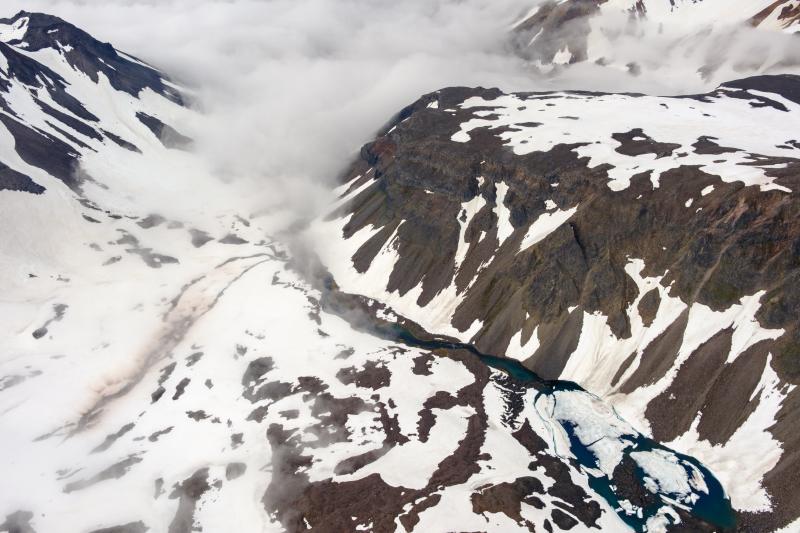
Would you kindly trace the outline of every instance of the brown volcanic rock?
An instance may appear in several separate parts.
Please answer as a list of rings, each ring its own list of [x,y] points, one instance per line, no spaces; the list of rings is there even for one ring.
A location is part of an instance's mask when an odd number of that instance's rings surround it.
[[[647,328],[652,324],[655,318],[661,302],[660,294],[657,289],[652,289],[643,296],[638,305],[638,312],[643,321],[643,323]]]
[[[402,111],[377,141],[367,145],[344,179],[352,189],[373,181],[331,217],[350,217],[342,232],[345,239],[368,227],[380,228],[352,257],[358,272],[367,272],[377,254],[390,243],[398,258],[384,289],[401,295],[422,288],[417,303],[423,313],[426,305],[453,284],[463,298],[452,317],[452,326],[465,332],[478,320],[482,325],[471,341],[484,353],[505,354],[513,336],[522,330],[524,343],[535,330],[540,347],[524,363],[545,378],[559,378],[577,347],[584,325],[584,314],[602,314],[616,340],[632,337],[632,311],[650,328],[665,302],[654,288],[642,295],[625,269],[633,257],[644,261],[643,277],[659,277],[670,298],[679,298],[686,306],[703,305],[718,313],[738,304],[743,297],[765,291],[756,318],[763,329],[785,330],[777,340],[750,348],[727,365],[731,333],[719,333],[690,356],[666,391],[658,394],[645,412],[658,438],[670,439],[684,433],[698,415],[703,439],[724,444],[759,403],[749,398],[764,368],[767,347],[782,383],[800,382],[800,241],[800,206],[796,194],[726,181],[699,166],[683,164],[682,144],[649,135],[645,116],[641,127],[614,133],[612,146],[618,154],[672,160],[674,166],[663,171],[654,189],[651,171],[636,173],[622,191],[608,188],[610,164],[592,165],[575,151],[587,143],[554,143],[548,150],[515,155],[500,136],[514,133],[515,126],[471,129],[469,142],[453,142],[452,136],[479,112],[492,119],[491,102],[503,95],[498,90],[454,88],[432,93]],[[625,394],[663,379],[675,366],[689,318],[688,309],[643,349],[635,370],[622,378],[637,357],[620,362],[610,386]],[[770,90],[792,100],[800,85],[798,78],[774,76],[731,82],[731,90],[692,98],[705,102],[724,97],[752,99],[751,106],[783,110],[769,95],[748,92]],[[787,426],[794,395],[789,396],[771,433],[785,440],[787,451],[765,481],[771,492],[787,484],[800,459],[788,445],[796,440]],[[750,165],[759,165],[782,188],[800,191],[800,159],[750,154]],[[526,229],[549,210],[545,199],[564,209],[580,206],[570,218],[542,240],[520,251]],[[698,131],[693,153],[723,160],[743,151]],[[478,196],[486,202],[463,229],[467,252],[459,266],[456,257],[464,216],[461,205]],[[511,233],[501,242],[497,183],[507,184],[503,205],[508,210]],[[543,107],[564,96],[530,93],[520,97]],[[472,96],[485,99],[488,107],[465,109],[459,105]],[[776,525],[794,514],[786,495],[784,507],[774,515]],[[603,98],[581,92],[580,97]]]
[[[692,423],[703,407],[707,391],[705,384],[710,381],[715,382],[718,374],[725,368],[725,360],[730,350],[732,341],[732,330],[726,329],[698,348],[679,370],[675,379],[667,389],[647,405],[646,415],[651,424],[653,436],[657,441],[668,442],[673,440],[690,429]]]
[[[800,294],[784,289],[796,263],[800,231],[790,216],[798,207],[793,195],[725,182],[694,167],[680,166],[662,173],[660,189],[653,190],[647,174],[634,176],[628,189],[612,192],[606,185],[606,165],[591,168],[573,150],[577,145],[556,145],[549,151],[516,156],[503,146],[497,131],[477,130],[469,143],[454,143],[449,138],[470,115],[456,106],[467,97],[478,96],[490,99],[499,95],[495,90],[449,89],[427,96],[403,112],[395,130],[364,148],[349,177],[364,173],[372,161],[377,180],[337,214],[353,214],[343,231],[346,239],[370,224],[382,229],[359,250],[353,260],[361,272],[393,233],[399,257],[386,289],[402,294],[421,284],[420,307],[454,279],[461,289],[474,282],[452,322],[463,331],[479,318],[486,324],[475,340],[484,351],[503,353],[509,338],[525,324],[515,315],[524,310],[534,323],[545,324],[560,320],[575,305],[608,316],[611,329],[621,339],[630,333],[626,310],[639,292],[623,269],[629,257],[643,257],[647,275],[667,274],[662,284],[672,284],[671,295],[721,310],[764,287],[771,288],[760,314],[765,327],[796,329],[786,309],[798,309]],[[543,241],[517,254],[507,253],[519,246],[523,230],[546,211],[541,199],[550,198],[560,206],[582,205],[575,215]],[[470,251],[458,272],[453,272],[460,204],[479,193],[489,201],[474,218],[465,232]],[[505,202],[515,231],[497,252],[497,219],[492,209],[497,181],[511,183]],[[779,183],[790,188],[800,182],[798,160],[785,160]],[[647,138],[638,153],[671,153],[676,145]],[[700,211],[685,208],[684,201],[711,184],[715,192],[694,200]],[[659,302],[644,300],[640,303],[646,323],[652,321]],[[434,99],[451,114],[425,108]],[[507,308],[519,308],[508,317]],[[623,143],[618,150],[632,151]],[[486,178],[480,186],[477,176]]]
[[[474,413],[468,416],[466,433],[457,444],[453,452],[442,460],[421,490],[389,485],[378,473],[347,481],[327,479],[312,482],[306,472],[312,463],[311,453],[316,444],[304,442],[303,430],[288,429],[276,423],[269,426],[267,436],[272,448],[272,479],[262,499],[266,511],[280,522],[287,531],[355,531],[358,527],[378,532],[394,532],[399,521],[407,531],[417,530],[422,512],[440,503],[443,491],[449,487],[462,487],[489,465],[492,459],[483,449],[489,429],[489,416],[485,409],[484,389],[490,385],[490,370],[474,355],[464,350],[441,349],[432,353],[433,357],[450,359],[467,368],[474,380],[453,395],[440,392],[429,398],[419,414],[418,433],[424,443],[431,426],[432,409],[470,408]],[[520,465],[521,476],[513,482],[484,485],[473,491],[470,500],[476,514],[503,512],[524,527],[532,531],[534,526],[521,518],[522,503],[545,511],[554,516],[590,527],[597,527],[602,514],[601,505],[573,479],[575,464],[554,455],[547,445],[526,420],[512,436],[530,453],[531,463]],[[383,456],[394,447],[408,442],[408,438],[398,432],[395,421],[382,416],[384,440],[382,448],[349,457],[334,468],[337,475],[355,473]],[[340,416],[320,417],[315,433],[333,436],[336,442],[348,442],[351,437]],[[352,414],[365,407],[354,406],[351,399],[326,397],[323,403],[339,414]],[[315,410],[320,401],[308,399]],[[524,396],[527,388],[523,385],[517,393]],[[553,501],[547,506],[540,496]]]
[[[478,318],[487,324],[476,340],[481,349],[502,353],[509,338],[523,325],[514,315],[498,320],[512,304],[529,313],[538,324],[560,319],[566,309],[580,304],[589,312],[598,311],[610,317],[610,326],[618,336],[625,337],[629,328],[624,311],[637,294],[624,269],[628,256],[644,256],[648,271],[654,274],[670,271],[666,282],[675,282],[673,292],[691,302],[697,290],[701,300],[715,309],[723,309],[757,288],[763,264],[772,258],[769,251],[740,245],[758,239],[774,248],[790,239],[782,212],[787,199],[781,192],[764,193],[735,183],[727,184],[692,167],[679,167],[662,175],[663,188],[653,192],[644,176],[632,180],[631,188],[616,193],[605,187],[604,168],[589,169],[571,150],[575,146],[559,145],[549,152],[511,157],[494,137],[463,144],[449,142],[457,121],[446,115],[432,132],[427,110],[420,110],[419,130],[414,115],[390,135],[404,148],[388,160],[376,159],[377,184],[366,189],[347,208],[354,215],[345,227],[345,238],[370,224],[384,228],[361,248],[354,259],[361,272],[399,225],[395,240],[399,257],[386,289],[403,294],[421,283],[423,291],[418,303],[423,306],[453,279],[463,288],[486,260],[492,260],[475,282],[453,320],[455,326],[465,330]],[[492,179],[512,181],[515,193],[506,198],[515,228],[525,227],[545,211],[530,199],[543,196],[552,180],[560,182],[553,199],[560,205],[574,205],[579,199],[583,209],[546,240],[518,254],[492,255],[496,246],[496,218],[487,206],[472,220],[465,239],[484,231],[487,236],[479,243],[473,242],[458,275],[453,273],[460,203],[478,192],[490,196]],[[701,213],[686,209],[681,199],[712,183],[716,193],[700,199]],[[518,231],[503,245],[509,250],[522,239]],[[480,173],[488,179],[479,190],[475,177]],[[441,106],[454,105],[443,94]],[[765,229],[773,233],[764,242]],[[644,192],[648,196],[634,202]]]
[[[588,18],[598,13],[600,6],[608,0],[570,0],[566,2],[547,1],[540,5],[537,11],[514,28],[514,43],[525,58],[540,60],[544,63],[550,63],[559,51],[565,48],[572,54],[571,62],[585,61],[587,57],[587,39],[590,29]],[[537,46],[531,46],[533,38]]]
[[[768,355],[772,348],[770,341],[764,341],[753,346],[733,362],[711,371],[720,373],[714,380],[714,385],[705,394],[705,398],[697,429],[701,439],[707,440],[713,444],[722,444],[728,440],[754,410],[760,399],[752,397],[767,363]]]
[[[760,26],[771,14],[778,12],[777,19],[781,26],[785,28],[800,22],[800,5],[795,3],[790,0],[777,0],[765,8],[754,16],[751,20],[752,26]]]
[[[642,360],[638,368],[625,382],[620,391],[624,393],[630,393],[643,386],[651,385],[663,377],[674,364],[678,354],[688,322],[688,312],[685,311],[657,338],[646,347],[642,355]]]
[[[583,322],[583,313],[579,309],[567,315],[560,320],[552,324],[545,324],[539,327],[539,338],[542,345],[529,359],[525,361],[525,365],[544,379],[555,379],[560,375],[567,363],[570,356],[577,347]]]
[[[519,524],[528,527],[530,531],[535,531],[533,524],[528,523],[521,517],[521,505],[523,501],[538,508],[543,507],[543,503],[534,494],[544,494],[544,489],[541,482],[537,478],[531,477],[522,477],[511,483],[503,483],[493,486],[484,488],[472,496],[472,503],[474,512],[479,514],[488,513],[504,513]]]

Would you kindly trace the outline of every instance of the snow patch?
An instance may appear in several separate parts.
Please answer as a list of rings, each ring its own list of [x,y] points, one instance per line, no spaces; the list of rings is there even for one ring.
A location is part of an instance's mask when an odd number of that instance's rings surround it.
[[[568,210],[558,210],[540,215],[529,228],[520,245],[519,253],[540,242],[566,222],[576,213],[579,206],[573,208]]]

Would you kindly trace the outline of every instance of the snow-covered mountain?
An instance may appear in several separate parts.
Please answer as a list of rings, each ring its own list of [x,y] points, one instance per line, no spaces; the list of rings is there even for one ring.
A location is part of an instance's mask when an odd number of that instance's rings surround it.
[[[333,262],[335,282],[320,269],[300,268],[314,262],[270,234],[271,218],[245,184],[216,181],[190,150],[195,113],[182,105],[181,89],[153,68],[53,16],[24,12],[0,22],[0,288],[0,473],[0,531],[104,533],[219,531],[608,531],[719,530],[733,526],[728,495],[705,465],[645,437],[604,401],[570,382],[546,382],[516,362],[483,354],[472,345],[436,338],[374,300],[347,294],[346,263]],[[469,90],[428,97],[389,136],[365,150],[364,177],[353,181],[361,200],[374,195],[373,179],[401,145],[394,141],[426,122],[434,133],[449,123],[457,140],[446,145],[473,154],[453,168],[475,161],[477,133],[510,167],[521,161],[500,146],[493,132],[458,125],[476,110],[461,106]],[[419,205],[437,208],[462,186],[455,209],[467,202],[464,218],[441,210],[427,221],[431,243],[454,225],[460,228],[458,264],[482,262],[473,219],[487,221],[486,245],[497,239],[484,196],[504,193],[510,201],[517,186],[488,169],[501,162],[487,156],[486,178],[449,182],[425,183]],[[786,390],[767,380],[755,394],[758,405],[777,406]],[[436,334],[457,330],[446,316],[434,324],[410,307],[397,307]],[[783,199],[784,178],[759,177],[760,168],[742,173]],[[502,200],[497,205],[509,243],[520,242]],[[354,291],[381,298],[386,280],[373,280]],[[758,95],[751,100],[769,112],[785,99]],[[563,218],[568,197],[554,197],[550,216]],[[723,156],[738,169],[752,169],[745,155]],[[757,162],[782,176],[783,159]],[[639,283],[655,286],[654,274],[639,269]],[[335,238],[341,250],[352,250],[358,239]],[[583,97],[559,96],[552,101],[581,103]],[[633,133],[629,146],[652,145]],[[451,162],[431,157],[421,163],[450,166]],[[428,267],[419,262],[404,284]],[[529,327],[523,332],[525,348],[531,348]],[[705,149],[725,152],[708,138]],[[636,254],[648,267],[652,256]],[[565,175],[563,193],[573,190]],[[590,208],[578,206],[576,220]],[[560,302],[551,313],[561,318]]]
[[[706,82],[725,81],[733,77],[760,74],[797,72],[800,67],[800,57],[796,51],[800,37],[800,4],[795,0],[563,0],[540,2],[514,25],[512,33],[514,45],[523,56],[529,59],[543,72],[559,72],[569,65],[588,63],[643,77],[677,78],[676,86],[687,85],[695,77]]]
[[[800,4],[795,0],[623,0],[609,0],[602,9],[625,9],[659,22],[665,22],[668,18],[681,17],[689,19],[691,24],[738,24],[745,23],[754,27],[771,30],[778,30],[793,33],[800,31]]]
[[[368,295],[430,331],[475,345],[480,351],[515,358],[544,378],[571,380],[606,399],[622,416],[658,440],[709,465],[730,495],[742,531],[772,531],[797,519],[800,507],[795,485],[800,445],[797,434],[800,330],[798,191],[800,187],[800,77],[760,76],[727,83],[707,95],[671,97],[575,92],[506,94],[496,89],[449,88],[430,94],[403,110],[386,131],[366,147],[345,178],[339,208],[312,228],[325,263],[342,290]]]

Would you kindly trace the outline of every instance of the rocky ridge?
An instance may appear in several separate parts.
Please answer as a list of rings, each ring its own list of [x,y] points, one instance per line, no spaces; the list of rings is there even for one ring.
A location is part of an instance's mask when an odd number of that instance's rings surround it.
[[[720,476],[745,531],[768,531],[794,522],[799,506],[792,488],[797,465],[798,345],[798,202],[800,147],[795,131],[800,111],[800,77],[759,76],[727,83],[709,94],[674,98],[574,92],[506,94],[496,89],[448,88],[428,95],[403,110],[376,140],[366,145],[343,181],[339,207],[312,229],[325,263],[344,290],[367,295],[433,332],[471,343],[484,352],[515,358],[546,379],[571,379],[608,400],[621,414],[660,441],[700,458]]]

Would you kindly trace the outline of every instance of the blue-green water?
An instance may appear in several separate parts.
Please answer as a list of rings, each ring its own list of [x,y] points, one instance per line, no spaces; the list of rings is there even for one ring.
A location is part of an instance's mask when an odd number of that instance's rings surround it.
[[[573,382],[544,380],[517,361],[481,352],[473,345],[435,337],[421,339],[402,325],[379,320],[362,308],[354,307],[336,288],[328,277],[324,282],[322,305],[327,311],[332,312],[349,321],[353,327],[368,331],[374,335],[409,346],[433,351],[439,349],[468,351],[489,367],[503,372],[518,383],[537,390],[537,397],[562,392],[585,392],[580,386]],[[730,501],[719,482],[710,471],[694,458],[674,452],[657,442],[638,434],[622,436],[629,444],[623,453],[627,455],[636,452],[664,450],[676,456],[689,477],[692,465],[700,472],[709,492],[695,491],[699,499],[690,506],[690,513],[722,531],[732,530],[735,525],[735,518]],[[622,520],[635,531],[645,531],[647,519],[651,517],[664,505],[673,506],[662,499],[670,494],[657,494],[656,503],[644,509],[642,517],[631,516],[622,511],[613,481],[606,476],[599,473],[597,458],[588,446],[579,440],[572,425],[561,422],[569,438],[571,453],[587,474],[591,488],[615,509]],[[637,481],[644,487],[646,473],[638,466],[635,473]],[[360,312],[361,316],[355,321],[354,316]]]
[[[731,530],[735,525],[735,518],[730,501],[720,483],[708,469],[696,459],[676,452],[640,434],[624,436],[630,444],[623,453],[628,457],[631,453],[663,450],[676,456],[689,477],[692,473],[690,465],[694,466],[701,473],[708,490],[707,494],[697,490],[698,500],[691,505],[691,514],[723,530]],[[381,327],[391,340],[415,347],[431,350],[442,349],[465,350],[475,355],[489,367],[502,371],[518,382],[536,387],[538,396],[563,391],[585,391],[578,384],[567,381],[550,381],[544,380],[515,360],[482,353],[472,345],[445,340],[422,340],[400,325],[394,324],[389,327]],[[645,531],[646,522],[664,505],[671,505],[659,495],[655,504],[643,509],[642,517],[628,515],[621,510],[619,499],[614,491],[613,481],[607,476],[588,473],[590,488],[606,500],[612,508],[619,509],[618,516],[635,531]],[[562,424],[570,440],[570,450],[580,465],[598,472],[598,460],[588,446],[581,442],[570,424]],[[646,475],[642,468],[636,467],[636,478],[643,486]],[[669,497],[678,495],[665,494]]]

